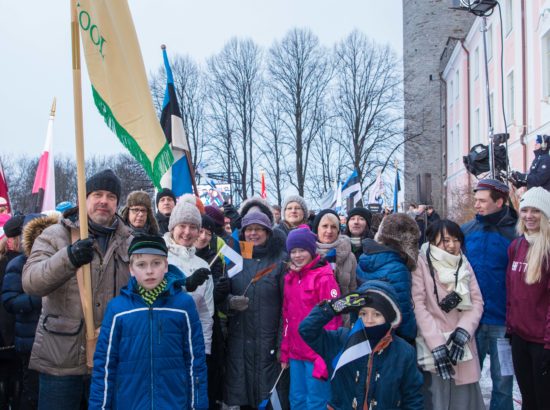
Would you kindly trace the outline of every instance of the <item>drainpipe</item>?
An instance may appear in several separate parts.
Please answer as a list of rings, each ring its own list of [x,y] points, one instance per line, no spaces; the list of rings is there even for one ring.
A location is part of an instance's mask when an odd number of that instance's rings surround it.
[[[523,172],[525,172],[527,168],[527,145],[525,140],[527,132],[527,84],[526,61],[526,42],[525,1],[527,0],[521,0],[521,25],[522,47],[522,109],[523,123],[519,140],[522,147],[522,156]]]
[[[440,88],[440,130],[443,130],[442,142],[443,146],[443,165],[442,167],[444,180],[448,179],[447,178],[448,154],[447,139],[447,129],[448,125],[447,120],[447,111],[448,107],[447,94],[447,83],[443,77],[442,72],[439,72]],[[442,207],[443,215],[447,215],[447,182],[442,190],[443,197],[442,200]],[[444,110],[441,103],[441,102],[445,101]]]

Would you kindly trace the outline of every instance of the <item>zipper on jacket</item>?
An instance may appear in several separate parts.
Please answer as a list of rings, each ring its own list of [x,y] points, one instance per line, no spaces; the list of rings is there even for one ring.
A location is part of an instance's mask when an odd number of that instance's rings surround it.
[[[150,341],[150,361],[151,383],[151,410],[155,409],[154,408],[154,380],[153,357],[153,308],[151,305],[149,308],[149,319]]]

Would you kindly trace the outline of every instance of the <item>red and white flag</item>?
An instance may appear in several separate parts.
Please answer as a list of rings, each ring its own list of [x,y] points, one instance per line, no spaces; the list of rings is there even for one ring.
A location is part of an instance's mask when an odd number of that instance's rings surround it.
[[[32,191],[33,196],[35,196],[35,211],[38,212],[55,209],[55,184],[54,161],[52,148],[53,138],[53,125],[55,116],[56,102],[55,97],[52,106],[47,130],[47,134],[43,152],[39,161],[33,186]]]
[[[261,172],[261,192],[260,194],[261,198],[266,199],[267,197],[266,187],[265,178],[265,174],[263,170]]]
[[[5,176],[2,164],[0,163],[0,199],[0,204],[4,204],[4,200],[6,204],[8,209],[8,213],[12,212],[11,211],[11,207],[9,198],[7,180]]]

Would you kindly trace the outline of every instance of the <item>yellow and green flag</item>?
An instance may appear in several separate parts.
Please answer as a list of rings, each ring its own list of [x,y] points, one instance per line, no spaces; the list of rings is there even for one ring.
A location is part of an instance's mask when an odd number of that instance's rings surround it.
[[[77,15],[95,104],[106,123],[113,131],[121,142],[144,168],[156,187],[160,189],[160,180],[173,163],[173,155],[159,122],[154,108],[139,44],[127,0],[77,0]]]

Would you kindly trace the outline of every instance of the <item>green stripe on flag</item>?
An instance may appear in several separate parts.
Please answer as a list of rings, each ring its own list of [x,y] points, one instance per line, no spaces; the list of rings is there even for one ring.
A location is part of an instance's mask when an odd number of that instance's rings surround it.
[[[172,165],[174,160],[171,149],[167,141],[156,156],[152,165],[147,156],[138,143],[120,124],[114,116],[110,108],[92,85],[93,98],[96,106],[108,127],[115,133],[122,144],[128,149],[131,154],[143,167],[157,189],[161,189],[160,182],[162,177]]]

